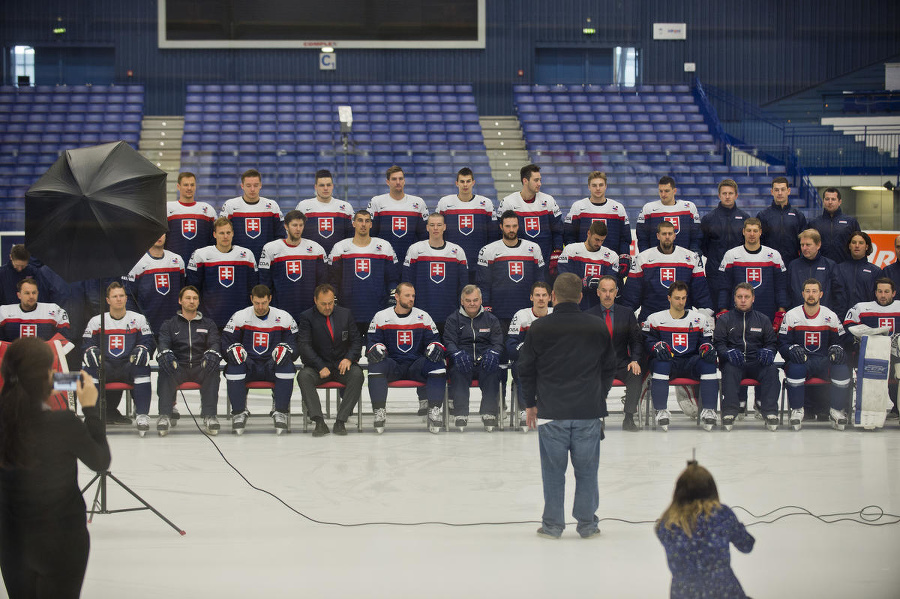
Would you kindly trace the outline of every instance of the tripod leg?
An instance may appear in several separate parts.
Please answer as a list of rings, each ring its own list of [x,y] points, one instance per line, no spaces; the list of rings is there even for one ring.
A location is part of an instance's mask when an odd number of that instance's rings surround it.
[[[112,479],[116,483],[124,490],[136,499],[149,510],[183,536],[187,533],[181,529],[153,507],[120,480],[110,473],[107,473],[108,478]]]
[[[92,504],[91,509],[89,512],[90,515],[87,521],[88,524],[92,523],[93,515],[98,512],[98,508],[103,509],[98,500],[101,488],[101,484],[98,484]],[[94,480],[100,477],[100,474],[96,475]]]

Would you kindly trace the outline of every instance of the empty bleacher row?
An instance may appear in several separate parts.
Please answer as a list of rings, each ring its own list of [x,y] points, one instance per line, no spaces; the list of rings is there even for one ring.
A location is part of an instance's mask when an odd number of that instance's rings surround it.
[[[137,148],[140,133],[144,99],[144,87],[139,85],[103,86],[46,86],[26,87],[0,86],[0,230],[24,228],[24,193],[66,149],[124,140]]]
[[[412,85],[390,84],[345,85],[282,85],[226,84],[222,85],[188,85],[182,146],[182,169],[198,174],[198,198],[218,204],[237,193],[239,172],[255,167],[263,173],[264,196],[278,200],[283,209],[290,209],[300,199],[313,196],[314,172],[325,167],[335,174],[336,196],[350,200],[354,205],[364,206],[371,196],[387,192],[383,172],[394,163],[404,167],[408,193],[424,197],[431,204],[454,189],[455,172],[468,165],[481,175],[478,184],[490,189],[489,165],[471,85]],[[340,105],[351,105],[354,121],[345,147],[337,112]]]
[[[772,178],[784,174],[784,167],[775,166],[729,167],[710,131],[687,85],[641,85],[636,87],[564,85],[555,86],[519,85],[514,88],[517,109],[532,160],[541,165],[547,189],[563,207],[586,195],[587,172],[604,169],[610,177],[608,195],[623,202],[630,212],[637,212],[645,202],[655,199],[658,179],[664,174],[675,177],[682,198],[694,201],[703,212],[717,205],[716,185],[724,178],[733,177],[740,187],[740,204],[749,210],[761,208],[771,203],[770,188]]]

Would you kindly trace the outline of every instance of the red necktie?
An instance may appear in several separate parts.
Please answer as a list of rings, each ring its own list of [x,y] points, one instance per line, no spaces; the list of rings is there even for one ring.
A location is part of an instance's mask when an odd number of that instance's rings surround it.
[[[612,337],[613,331],[611,315],[611,309],[607,309],[605,313],[605,320],[610,336],[611,337]]]
[[[326,316],[326,324],[330,334],[333,342],[334,340],[334,334],[332,326],[330,320],[330,316]]]

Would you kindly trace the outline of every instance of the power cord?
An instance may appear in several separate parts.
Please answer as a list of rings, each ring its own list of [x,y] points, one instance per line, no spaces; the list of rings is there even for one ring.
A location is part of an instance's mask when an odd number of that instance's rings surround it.
[[[380,521],[353,523],[336,522],[316,519],[298,510],[274,493],[252,483],[235,465],[230,462],[216,442],[201,426],[181,391],[181,398],[196,427],[209,441],[226,464],[251,488],[272,498],[292,512],[310,522],[323,525],[350,528],[370,526],[385,526],[408,527],[430,526],[463,527],[518,525],[525,524],[541,524],[540,520],[454,523],[439,521],[401,522]],[[732,510],[741,510],[758,521],[744,524],[748,527],[764,524],[771,524],[788,517],[799,516],[811,517],[824,523],[831,524],[842,522],[851,522],[868,526],[885,526],[900,524],[900,515],[886,513],[883,508],[877,505],[868,505],[855,512],[842,512],[818,515],[801,506],[787,505],[778,507],[768,512],[758,515],[741,506],[731,505]],[[626,524],[641,525],[655,524],[657,520],[633,520],[611,517],[599,518],[600,522],[618,522]],[[764,519],[784,510],[793,510],[776,516],[769,520]],[[885,518],[889,520],[880,523]]]

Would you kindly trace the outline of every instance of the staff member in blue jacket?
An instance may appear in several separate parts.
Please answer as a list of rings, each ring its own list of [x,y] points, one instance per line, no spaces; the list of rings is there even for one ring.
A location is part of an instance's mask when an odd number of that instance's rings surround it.
[[[443,339],[447,352],[452,358],[453,367],[449,373],[449,396],[454,402],[455,426],[462,431],[467,424],[469,412],[469,388],[472,380],[477,379],[482,395],[480,413],[486,431],[491,432],[498,422],[499,367],[503,346],[503,330],[497,317],[483,309],[481,291],[477,286],[469,284],[464,287],[461,294],[461,307],[447,317]]]

